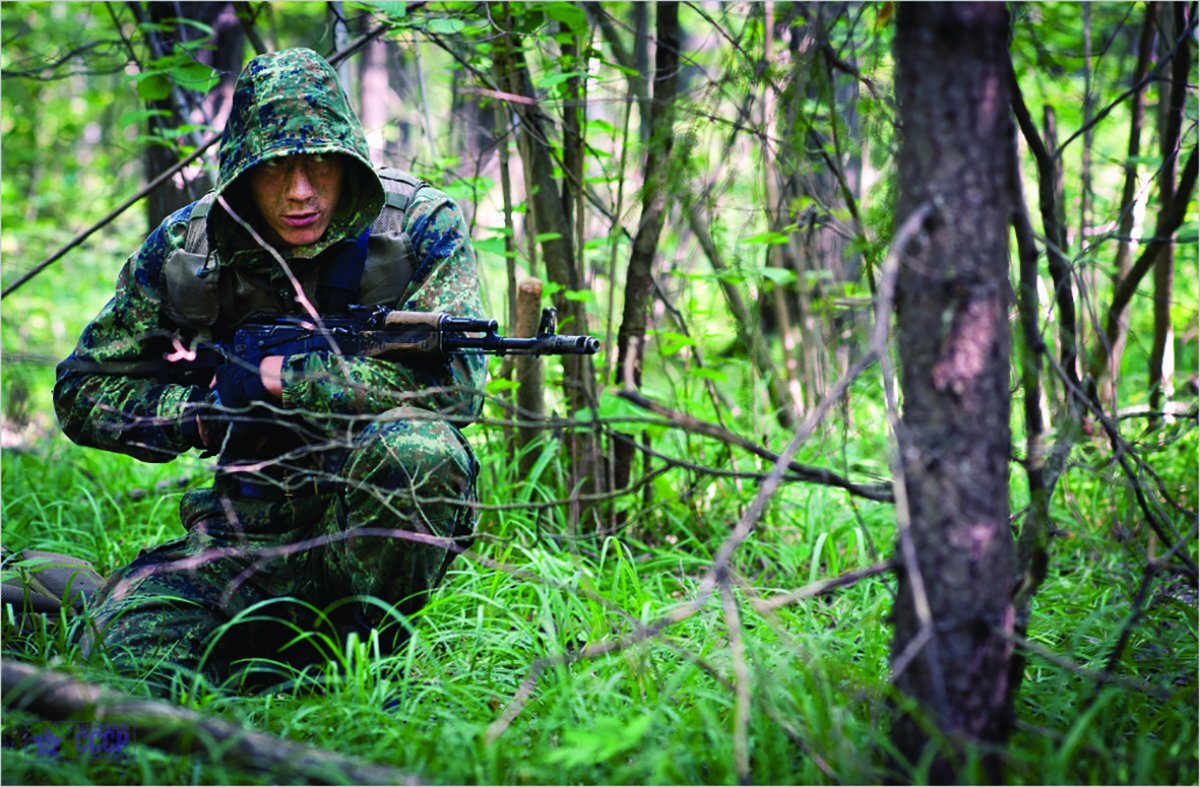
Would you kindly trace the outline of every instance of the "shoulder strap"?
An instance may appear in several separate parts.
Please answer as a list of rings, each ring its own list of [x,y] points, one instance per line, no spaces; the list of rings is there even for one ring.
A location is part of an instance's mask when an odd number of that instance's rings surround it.
[[[403,231],[404,218],[416,194],[428,185],[425,181],[399,169],[383,168],[377,171],[385,191],[385,206],[367,231],[357,239],[339,244],[329,250],[333,259],[321,267],[322,277],[318,299],[324,310],[344,311],[349,302],[365,301],[386,302],[398,297],[410,278],[415,267],[411,242]],[[207,218],[215,201],[215,193],[209,192],[196,203],[190,216],[183,251],[203,261],[208,256]],[[368,254],[368,249],[376,250],[376,254]]]
[[[193,208],[189,219],[187,235],[184,248],[189,253],[206,256],[208,252],[207,229],[207,217],[215,200],[215,192],[209,192],[200,199]]]
[[[406,212],[417,192],[428,185],[426,182],[408,173],[398,169],[385,167],[377,171],[385,190],[385,209],[390,208]]]

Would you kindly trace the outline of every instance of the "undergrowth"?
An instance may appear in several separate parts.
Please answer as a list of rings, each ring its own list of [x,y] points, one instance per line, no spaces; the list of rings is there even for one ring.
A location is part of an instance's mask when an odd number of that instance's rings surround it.
[[[568,662],[589,645],[635,638],[643,625],[696,596],[700,580],[754,488],[671,473],[657,485],[651,511],[611,537],[572,536],[561,506],[540,511],[485,508],[509,502],[518,488],[534,503],[564,494],[547,475],[519,480],[499,441],[475,437],[483,457],[484,509],[475,548],[458,559],[431,603],[411,621],[414,637],[400,653],[379,655],[376,642],[327,642],[329,670],[281,671],[279,687],[256,695],[180,680],[174,700],[276,734],[394,766],[436,783],[735,783],[736,673],[729,629],[718,600],[657,636],[601,657]],[[1031,653],[1017,707],[1018,731],[1003,756],[1011,783],[1188,783],[1196,781],[1196,624],[1194,591],[1168,574],[1157,581],[1117,670],[1122,682],[1103,685],[1085,671],[1101,671],[1130,612],[1145,560],[1135,504],[1111,472],[1080,464],[1064,480],[1050,577],[1037,597],[1029,627],[1031,639],[1057,656],[1058,662]],[[734,562],[750,699],[747,741],[755,783],[872,783],[884,779],[889,714],[888,655],[893,581],[885,576],[769,613],[758,612],[756,600],[867,565],[892,551],[890,507],[860,501],[850,507],[841,492],[795,485],[786,488]],[[30,546],[86,557],[108,572],[146,547],[182,534],[176,509],[183,486],[205,483],[201,462],[157,466],[81,449],[54,435],[30,450],[4,454],[4,544],[12,550]],[[139,744],[132,763],[38,763],[30,746],[10,751],[2,763],[5,782],[269,782],[271,775],[229,768],[218,758],[170,756]],[[139,686],[107,674],[102,659],[82,660],[74,643],[78,620],[51,621],[4,640],[4,656],[60,668],[137,693]],[[529,701],[500,736],[488,737],[537,663],[544,665]],[[1184,472],[1195,454],[1195,430],[1187,430],[1166,475]],[[37,726],[37,720],[10,712],[3,720],[6,737]]]
[[[398,654],[379,653],[376,642],[320,640],[329,658],[326,668],[298,671],[271,664],[279,683],[269,692],[246,693],[180,676],[171,687],[172,701],[267,732],[395,767],[432,783],[734,783],[743,744],[754,783],[874,783],[885,779],[890,713],[889,659],[894,578],[883,574],[793,605],[765,612],[758,601],[889,558],[895,536],[893,508],[813,485],[785,484],[731,564],[744,669],[718,592],[695,614],[638,642],[644,627],[697,597],[702,579],[758,488],[758,480],[718,478],[680,467],[655,477],[648,497],[630,496],[619,502],[618,528],[604,537],[580,531],[565,505],[544,504],[569,497],[556,445],[543,449],[531,474],[518,473],[503,428],[482,423],[467,430],[484,467],[479,537],[471,551],[457,559],[431,602],[409,622],[414,636]],[[1133,613],[1148,556],[1162,553],[1107,445],[1089,439],[1077,446],[1054,498],[1050,572],[1033,605],[1027,636],[1039,650],[1027,654],[1013,738],[1001,755],[1008,783],[1197,783],[1197,589],[1171,571],[1156,573],[1110,682],[1098,680]],[[184,534],[176,511],[181,494],[211,477],[206,462],[192,457],[160,466],[74,446],[56,432],[49,400],[53,370],[42,357],[16,357],[10,350],[34,345],[49,359],[62,357],[107,294],[69,271],[52,271],[5,305],[3,403],[6,423],[21,435],[2,455],[3,543],[8,549],[39,548],[86,558],[107,574],[143,550]],[[233,766],[215,750],[190,756],[167,754],[139,742],[126,763],[41,761],[23,736],[44,722],[19,712],[6,712],[0,724],[6,744],[0,774],[5,783],[270,783],[273,774]],[[877,379],[867,375],[854,384],[848,404],[806,443],[799,459],[863,479],[887,478],[888,440]],[[141,695],[146,687],[108,671],[102,656],[83,659],[76,644],[82,618],[44,620],[18,633],[6,614],[2,654]],[[1184,533],[1195,525],[1197,437],[1194,421],[1181,420],[1141,437],[1138,448],[1185,510],[1166,510],[1171,525]],[[769,463],[694,434],[654,426],[654,450],[724,470],[766,473]],[[716,420],[701,385],[686,381],[661,398],[683,397],[697,417]],[[784,440],[750,415],[731,415],[728,428],[779,446]],[[1024,474],[1015,462],[1010,476],[1014,529],[1020,528],[1027,499]],[[600,417],[643,416],[606,396]],[[602,657],[578,658],[589,648],[617,642],[631,643]],[[965,779],[987,782],[976,750]],[[517,702],[536,664],[540,670],[525,704]],[[749,706],[739,711],[739,686],[749,693]],[[922,763],[903,779],[924,781]],[[1125,435],[1139,437],[1136,423],[1124,424]]]

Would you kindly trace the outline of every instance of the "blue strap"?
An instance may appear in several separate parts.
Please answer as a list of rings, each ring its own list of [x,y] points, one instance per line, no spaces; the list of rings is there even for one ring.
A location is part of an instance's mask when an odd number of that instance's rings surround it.
[[[322,313],[340,313],[348,311],[350,303],[357,298],[368,252],[370,233],[369,228],[355,239],[342,241],[322,254],[322,269],[318,285],[317,296]]]

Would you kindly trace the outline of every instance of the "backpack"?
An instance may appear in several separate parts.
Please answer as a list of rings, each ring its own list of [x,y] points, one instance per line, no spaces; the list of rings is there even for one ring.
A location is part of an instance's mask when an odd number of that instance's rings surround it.
[[[216,325],[236,326],[254,313],[279,311],[281,304],[292,302],[292,291],[279,292],[251,273],[233,268],[221,268],[210,264],[207,231],[207,217],[215,200],[215,193],[209,193],[195,204],[190,217],[184,246],[172,253],[163,266],[161,277],[164,310],[170,321],[208,335]],[[385,205],[370,227],[367,255],[354,303],[395,307],[411,281],[417,262],[411,239],[403,228],[408,208],[418,191],[427,186],[425,182],[397,169],[385,168],[376,171],[384,187]],[[315,303],[320,272],[315,265],[301,277],[301,283],[310,300]]]

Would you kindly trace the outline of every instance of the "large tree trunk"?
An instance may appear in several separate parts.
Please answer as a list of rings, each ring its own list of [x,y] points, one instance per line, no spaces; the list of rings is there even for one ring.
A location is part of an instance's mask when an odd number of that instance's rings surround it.
[[[1009,393],[1008,194],[1006,188],[1006,153],[1009,143],[1008,17],[1005,5],[984,3],[899,5],[897,39],[897,88],[903,132],[896,225],[918,210],[933,210],[926,232],[901,260],[897,293],[904,410],[899,436],[901,479],[908,502],[898,506],[903,564],[894,612],[893,679],[897,688],[919,706],[898,716],[892,732],[899,751],[916,763],[931,740],[916,718],[921,715],[954,740],[1004,741],[1009,733],[1011,709],[1007,672],[1012,650],[1004,635],[1013,625],[1014,544],[1008,519]],[[941,751],[933,761],[931,780],[955,780],[952,752]]]

